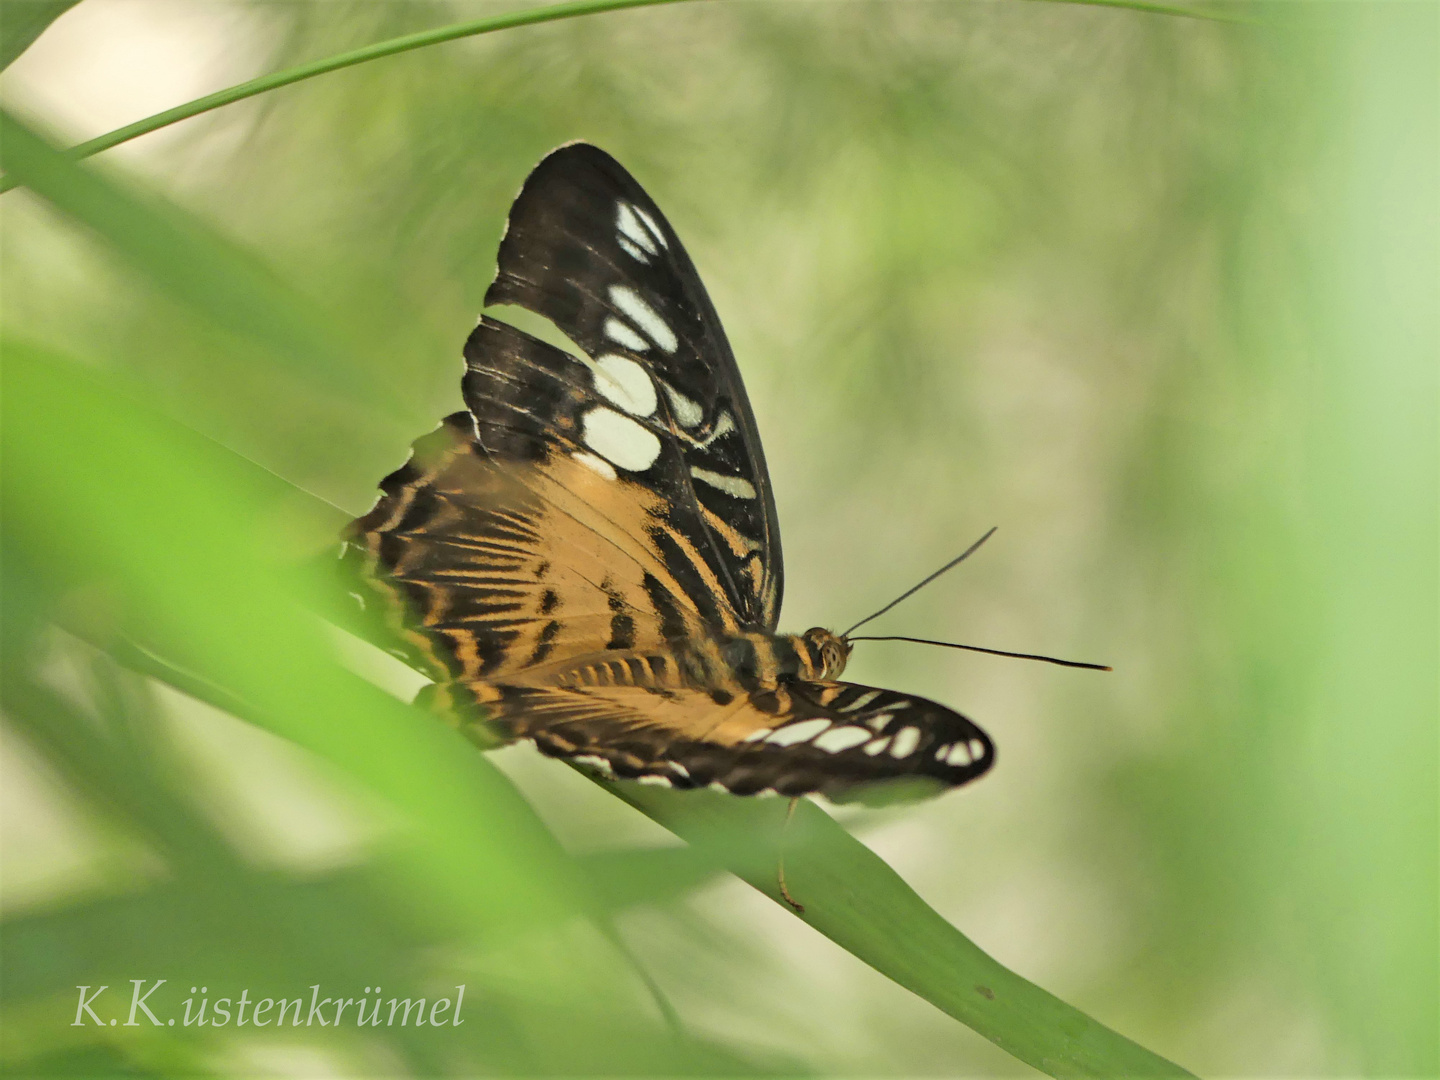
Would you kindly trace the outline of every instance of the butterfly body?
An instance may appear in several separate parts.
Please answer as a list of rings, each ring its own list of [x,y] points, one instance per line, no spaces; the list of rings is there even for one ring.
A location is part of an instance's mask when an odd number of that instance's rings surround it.
[[[851,648],[846,640],[818,627],[798,636],[776,633],[783,583],[777,516],[756,426],[733,356],[694,267],[662,213],[626,171],[596,147],[573,143],[545,157],[527,180],[511,212],[487,305],[518,305],[549,320],[570,347],[558,348],[487,314],[466,342],[462,410],[416,444],[410,462],[384,480],[378,505],[351,526],[341,555],[359,583],[362,607],[377,599],[404,656],[436,679],[431,704],[492,738],[533,740],[544,753],[579,761],[615,776],[683,788],[714,786],[739,794],[820,792],[839,800],[886,782],[911,781],[933,790],[962,783],[987,771],[995,756],[989,738],[959,713],[913,696],[839,681]]]
[[[728,637],[706,637],[672,642],[665,650],[649,653],[609,649],[587,656],[539,665],[518,674],[509,681],[517,685],[549,685],[575,688],[604,685],[624,685],[669,690],[704,690],[717,698],[777,689],[783,682],[794,679],[829,679],[839,677],[844,661],[828,665],[815,636],[754,632]]]

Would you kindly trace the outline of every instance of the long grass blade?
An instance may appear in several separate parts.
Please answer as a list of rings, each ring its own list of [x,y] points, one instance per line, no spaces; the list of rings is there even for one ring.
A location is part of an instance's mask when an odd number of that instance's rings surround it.
[[[75,161],[86,158],[168,126],[245,99],[324,74],[425,47],[502,30],[623,9],[681,2],[677,0],[575,0],[567,3],[506,13],[402,36],[262,76],[157,113],[72,147],[64,153]],[[1042,0],[1048,2],[1128,9],[1147,13],[1235,23],[1250,22],[1232,15],[1140,0]],[[0,177],[0,195],[24,183],[24,178],[7,173]]]
[[[518,792],[457,736],[349,673],[335,661],[328,642],[263,560],[256,525],[267,513],[244,462],[119,393],[106,378],[54,352],[6,341],[3,351],[3,536],[7,563],[17,558],[37,576],[73,589],[75,580],[122,584],[125,603],[114,616],[118,631],[138,638],[177,669],[196,673],[248,704],[248,715],[272,731],[333,762],[397,811],[414,879],[425,884],[427,910],[465,927],[533,920],[532,911],[559,919],[580,912],[578,874]]]
[[[146,281],[218,329],[254,343],[302,376],[321,375],[327,394],[345,393],[355,387],[355,358],[366,346],[347,332],[342,323],[290,285],[259,258],[186,211],[150,191],[138,192],[88,167],[79,166],[24,123],[0,109],[0,165],[64,215],[96,234]]]
[[[1190,1074],[1106,1027],[1002,966],[936,913],[882,861],[815,806],[804,804],[787,841],[786,865],[790,888],[805,903],[805,921],[843,948],[1020,1059],[1055,1077],[1185,1076]],[[783,807],[775,802],[741,799],[704,792],[675,793],[629,784],[603,786],[694,846],[702,859],[680,871],[687,885],[703,878],[705,859],[712,859],[779,903],[774,842]],[[299,501],[311,498],[220,447],[210,447],[201,457],[225,457],[243,489],[267,490]],[[434,758],[395,748],[393,752],[411,760],[407,787],[425,782],[439,766]],[[313,743],[314,730],[280,724],[279,732]],[[336,703],[325,701],[325,687],[319,687],[306,704],[332,711]],[[434,741],[423,727],[407,734],[428,749]],[[473,751],[457,742],[447,751],[479,762]],[[204,681],[183,682],[181,689],[205,695]],[[344,748],[321,745],[320,751],[347,761]],[[334,511],[322,503],[313,515],[318,521]],[[166,678],[164,664],[146,669],[153,677]],[[495,817],[493,810],[475,819],[476,826]],[[262,688],[251,682],[251,696],[263,696]],[[166,658],[173,668],[184,670],[189,665]]]
[[[847,951],[1016,1057],[1054,1078],[1183,1077],[1192,1074],[1108,1028],[1001,965],[935,912],[883,861],[815,805],[805,801],[785,836],[785,863],[788,889],[806,908],[800,918]],[[669,792],[634,784],[607,784],[608,789],[702,851],[715,851],[728,869],[790,911],[781,896],[776,873],[780,824],[786,808],[781,800],[743,800],[707,792]],[[752,838],[743,848],[734,842],[738,835]]]
[[[573,0],[567,3],[527,9],[456,23],[387,40],[246,81],[142,119],[71,148],[65,155],[77,161],[170,125],[267,92],[331,72],[437,44],[514,28],[622,9],[680,2],[676,0]],[[0,194],[25,182],[23,177],[10,175],[8,168],[4,177],[0,177]]]

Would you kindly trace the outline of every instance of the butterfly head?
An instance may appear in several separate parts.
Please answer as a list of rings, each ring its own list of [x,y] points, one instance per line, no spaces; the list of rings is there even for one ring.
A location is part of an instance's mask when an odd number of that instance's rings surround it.
[[[822,627],[813,627],[800,636],[809,656],[814,673],[811,677],[820,680],[832,680],[838,678],[845,668],[852,647],[846,639]]]

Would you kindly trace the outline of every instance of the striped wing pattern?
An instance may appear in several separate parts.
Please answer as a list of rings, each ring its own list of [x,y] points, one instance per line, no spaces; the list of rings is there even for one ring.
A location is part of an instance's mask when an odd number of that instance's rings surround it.
[[[382,481],[377,506],[350,526],[341,555],[363,608],[384,614],[402,655],[433,675],[435,707],[464,719],[481,716],[488,735],[533,740],[547,754],[580,760],[609,775],[680,787],[715,786],[738,794],[822,792],[838,800],[888,781],[909,781],[924,792],[963,783],[987,771],[995,757],[989,738],[959,713],[909,695],[834,681],[849,650],[825,630],[794,637],[774,634],[783,585],[778,526],[758,434],[733,356],[695,269],[658,207],[616,162],[594,146],[571,144],[552,153],[531,172],[512,210],[487,305],[516,303],[550,320],[579,350],[571,354],[492,317],[483,317],[465,345],[464,409],[415,444],[410,461]]]
[[[581,760],[605,775],[685,789],[714,786],[736,794],[825,795],[836,802],[884,782],[915,781],[913,794],[931,794],[982,775],[993,764],[994,748],[986,733],[952,710],[909,695],[843,682],[796,680],[767,691],[718,700],[710,693],[690,688],[657,696],[646,686],[502,687],[489,694],[484,707],[510,738],[531,738],[547,754]]]

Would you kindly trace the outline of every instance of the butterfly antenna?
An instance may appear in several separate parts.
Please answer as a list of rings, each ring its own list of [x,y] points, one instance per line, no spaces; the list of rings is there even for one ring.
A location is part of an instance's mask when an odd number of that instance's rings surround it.
[[[1092,663],[1071,661],[1043,655],[1004,651],[970,645],[904,636],[862,636],[847,639],[851,641],[900,641],[933,645],[978,652],[992,655],[1040,661],[1068,667],[1105,671],[1112,671],[1113,667]]]
[[[874,613],[861,620],[839,636],[849,641],[852,631],[884,614],[915,593],[941,576],[966,559],[982,546],[994,533],[998,527],[992,527],[966,550]]]

